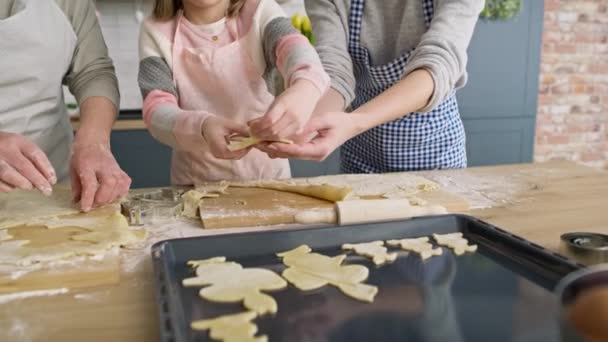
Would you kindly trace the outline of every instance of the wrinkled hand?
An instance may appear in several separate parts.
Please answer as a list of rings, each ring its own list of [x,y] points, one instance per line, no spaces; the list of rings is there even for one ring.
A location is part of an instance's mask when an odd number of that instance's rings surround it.
[[[213,156],[219,159],[227,159],[231,160],[240,159],[248,153],[250,149],[246,149],[232,152],[228,150],[229,137],[233,135],[249,136],[249,132],[247,126],[224,118],[219,116],[214,115],[204,120],[202,127],[202,132],[203,136],[206,141]]]
[[[274,143],[258,147],[273,158],[289,158],[318,161],[323,161],[336,149],[341,146],[344,142],[363,132],[364,128],[360,123],[366,118],[361,114],[338,112],[331,112],[312,118],[306,125],[302,133],[297,136],[294,144],[286,144]]]
[[[55,171],[44,152],[37,146],[21,135],[17,134],[0,132],[0,192],[8,192],[14,189],[37,189],[46,195],[50,195],[52,191],[52,185],[56,183],[57,179]]]
[[[321,95],[318,89],[310,82],[306,80],[299,80],[277,97],[265,115],[249,122],[249,127],[252,135],[264,140],[277,141],[283,139],[290,139],[294,136],[300,134],[309,120],[314,109]]]
[[[74,144],[72,148],[72,154],[70,164],[70,169],[72,189],[74,201],[80,201],[80,206],[82,211],[87,212],[94,208],[114,201],[122,197],[127,195],[131,183],[131,179],[119,166],[112,154],[108,145],[104,144]]]

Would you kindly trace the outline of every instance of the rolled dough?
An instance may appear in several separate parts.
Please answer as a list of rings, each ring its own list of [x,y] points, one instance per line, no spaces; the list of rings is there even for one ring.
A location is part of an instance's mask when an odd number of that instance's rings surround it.
[[[369,276],[369,271],[365,266],[359,265],[341,265],[346,256],[342,255],[331,257],[316,253],[311,253],[310,246],[304,245],[299,247],[289,251],[277,254],[288,268],[283,271],[283,277],[299,289],[306,291],[317,289],[329,285],[333,285],[349,296],[360,301],[373,302],[375,296],[377,293],[378,287],[362,283]]]
[[[145,231],[131,230],[126,220],[119,212],[110,208],[104,208],[95,211],[58,218],[48,219],[48,226],[38,223],[13,227],[7,229],[11,239],[0,242],[0,264],[27,265],[40,262],[47,262],[77,256],[91,256],[105,253],[115,247],[127,245],[144,239],[146,235]]]
[[[260,139],[256,137],[245,137],[235,136],[230,138],[230,141],[227,147],[229,151],[233,151],[231,152],[242,150],[254,145],[258,144],[262,142],[276,142],[288,144],[293,144],[293,141],[285,139],[277,140],[273,141],[265,140]]]
[[[72,200],[71,189],[55,185],[52,195],[48,197],[36,190],[18,190],[7,193],[0,193],[0,229],[5,229],[10,227],[19,226],[38,220],[65,215],[76,214],[79,210]]]
[[[195,321],[191,323],[191,328],[194,330],[210,330],[210,336],[213,340],[228,342],[267,342],[268,340],[267,336],[255,336],[258,330],[257,325],[251,321],[257,317],[256,313],[251,311],[242,313],[222,316],[215,318]]]
[[[257,181],[259,182],[241,183],[231,183],[231,187],[256,188],[260,188],[290,192],[334,202],[342,201],[347,198],[352,191],[351,187],[345,186],[335,186],[328,184],[299,184],[288,181]]]
[[[353,250],[356,254],[367,257],[371,258],[375,265],[379,265],[396,260],[397,256],[397,253],[387,253],[387,249],[384,245],[384,241],[373,241],[373,242],[354,244],[343,244],[342,247],[343,250]]]
[[[260,268],[244,268],[236,262],[227,262],[223,256],[210,259],[191,261],[187,264],[196,268],[196,277],[184,279],[182,283],[186,287],[198,286],[205,287],[199,293],[201,297],[214,302],[242,302],[246,308],[260,315],[277,312],[277,303],[272,297],[260,292],[265,291],[279,290],[284,288],[288,285],[281,277],[272,271]]]

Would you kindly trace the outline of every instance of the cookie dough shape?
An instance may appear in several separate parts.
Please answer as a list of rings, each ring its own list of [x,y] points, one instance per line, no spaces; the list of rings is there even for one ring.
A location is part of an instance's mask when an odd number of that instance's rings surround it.
[[[91,256],[103,254],[114,248],[138,242],[146,237],[145,231],[130,229],[124,216],[118,211],[110,207],[106,207],[84,214],[79,214],[58,218],[48,219],[45,224],[38,222],[34,224],[18,226],[10,228],[6,231],[10,238],[0,242],[0,264],[27,265],[42,262],[47,262],[64,259],[76,256]]]
[[[333,285],[349,296],[360,301],[373,302],[374,298],[378,291],[378,287],[361,283],[368,278],[369,271],[365,266],[359,265],[341,265],[347,256],[343,255],[331,257],[316,253],[311,253],[311,248],[305,244],[292,250],[277,254],[288,268],[284,270],[282,274],[285,279],[301,290],[306,291],[318,289],[327,285]]]
[[[384,241],[373,241],[373,242],[354,244],[343,244],[342,247],[343,250],[353,250],[356,254],[367,257],[371,258],[375,265],[380,265],[394,261],[397,257],[397,253],[387,253],[387,249],[384,245]]]
[[[201,297],[214,302],[242,302],[246,308],[260,315],[277,312],[277,303],[272,297],[261,292],[284,289],[288,283],[274,272],[266,269],[258,268],[244,268],[236,262],[227,262],[225,257],[217,257],[204,260],[189,261],[188,265],[196,268],[196,277],[188,278],[183,280],[183,285],[189,287],[198,286],[205,287],[199,293]]]
[[[434,240],[440,245],[448,247],[452,249],[457,256],[461,255],[467,252],[475,252],[477,249],[477,245],[469,245],[468,240],[464,238],[462,233],[452,233],[448,234],[433,234]]]
[[[209,335],[213,340],[228,342],[267,342],[268,340],[267,336],[255,336],[258,330],[257,325],[251,321],[257,317],[256,313],[251,311],[242,313],[222,316],[216,318],[194,321],[190,324],[193,330],[210,331]]]
[[[255,188],[261,188],[288,192],[295,193],[328,201],[333,202],[343,201],[351,194],[352,190],[349,186],[335,186],[328,184],[299,184],[287,181],[258,181],[260,182],[242,183],[233,183],[230,185],[234,187]]]
[[[421,259],[425,260],[433,256],[437,256],[442,255],[443,251],[441,248],[435,248],[429,241],[429,237],[422,237],[418,238],[405,239],[393,240],[386,241],[389,246],[397,246],[406,251],[409,251],[420,255]]]
[[[230,140],[227,149],[232,152],[242,150],[254,145],[258,144],[262,142],[276,142],[288,144],[293,144],[293,141],[285,139],[276,140],[270,141],[251,136],[249,137],[234,136],[230,138]]]

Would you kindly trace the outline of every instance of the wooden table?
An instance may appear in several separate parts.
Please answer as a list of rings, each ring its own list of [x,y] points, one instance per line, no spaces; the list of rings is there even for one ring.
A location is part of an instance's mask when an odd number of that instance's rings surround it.
[[[471,210],[471,214],[547,248],[558,251],[560,234],[573,231],[608,232],[608,173],[565,162],[554,162],[543,164],[531,164],[476,168],[460,170],[425,172],[421,174],[441,183],[448,180],[454,185],[466,189],[469,184],[474,184],[475,192],[493,200],[493,207]],[[149,258],[141,255],[149,252],[142,250],[134,252],[145,260],[132,270],[124,269],[120,286],[104,287],[52,296],[29,298],[0,304],[0,341],[158,341],[158,323]],[[207,233],[193,228],[194,234]]]

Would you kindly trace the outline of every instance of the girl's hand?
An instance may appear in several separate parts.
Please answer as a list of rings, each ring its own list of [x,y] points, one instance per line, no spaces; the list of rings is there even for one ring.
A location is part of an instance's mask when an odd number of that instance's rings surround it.
[[[263,116],[249,122],[249,127],[252,135],[265,140],[272,140],[289,139],[302,132],[322,94],[312,82],[304,79],[300,79],[278,96],[270,107],[267,113]]]
[[[250,149],[246,149],[232,152],[227,149],[230,136],[234,135],[249,136],[249,132],[247,126],[224,118],[216,115],[212,115],[203,122],[202,129],[202,134],[213,156],[219,159],[229,159],[231,160],[240,159],[248,153]]]
[[[331,112],[323,115],[312,118],[303,131],[297,137],[294,144],[285,144],[275,143],[258,147],[262,150],[267,153],[273,158],[291,158],[318,161],[323,161],[337,148],[341,146],[344,142],[361,133],[367,129],[365,123],[368,116],[364,114],[337,112]]]

